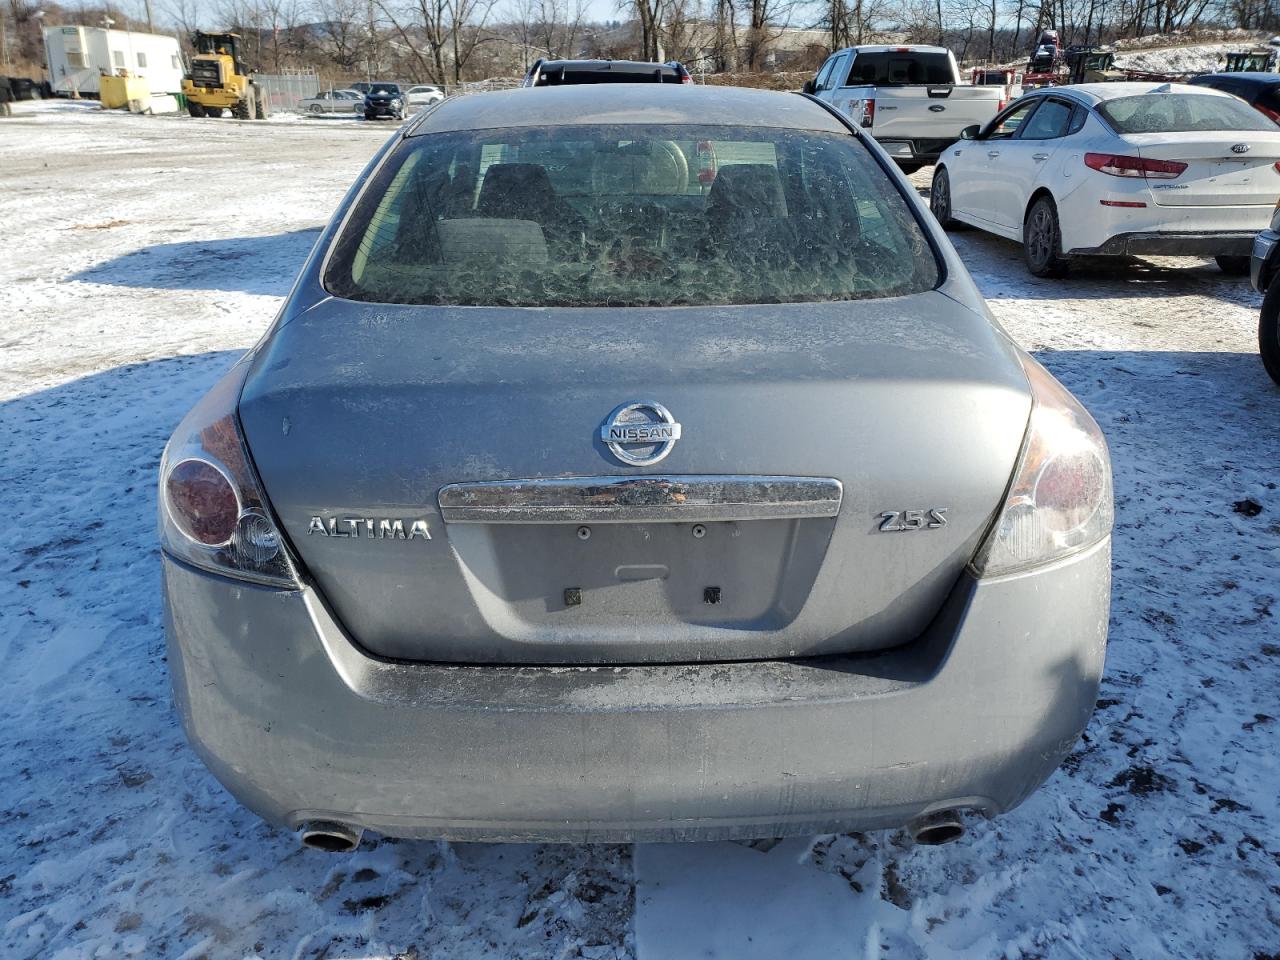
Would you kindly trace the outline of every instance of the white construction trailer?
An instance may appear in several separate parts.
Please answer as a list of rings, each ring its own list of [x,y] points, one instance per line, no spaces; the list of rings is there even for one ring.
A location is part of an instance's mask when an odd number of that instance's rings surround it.
[[[184,67],[177,39],[171,36],[84,26],[54,26],[43,29],[49,79],[55,94],[97,96],[99,88],[99,77],[103,75],[120,75],[122,71],[129,75],[146,79],[152,95],[180,93]]]

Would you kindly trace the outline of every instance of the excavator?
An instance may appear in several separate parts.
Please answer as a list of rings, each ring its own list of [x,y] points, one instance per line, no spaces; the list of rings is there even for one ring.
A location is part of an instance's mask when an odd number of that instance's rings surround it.
[[[189,70],[182,82],[182,91],[191,117],[220,117],[226,109],[238,120],[266,119],[268,112],[266,92],[252,80],[240,56],[241,37],[232,33],[207,33],[196,31],[193,41],[196,52],[191,60]]]

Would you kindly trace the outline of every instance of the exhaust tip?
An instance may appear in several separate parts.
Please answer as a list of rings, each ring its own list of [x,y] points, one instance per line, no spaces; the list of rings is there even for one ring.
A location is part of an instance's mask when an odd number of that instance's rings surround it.
[[[354,851],[361,842],[363,830],[335,822],[318,821],[304,823],[300,829],[301,843],[308,848],[333,853],[344,853]]]
[[[908,828],[916,844],[930,846],[943,845],[960,839],[965,834],[965,829],[957,811],[941,811],[918,818],[910,823]]]

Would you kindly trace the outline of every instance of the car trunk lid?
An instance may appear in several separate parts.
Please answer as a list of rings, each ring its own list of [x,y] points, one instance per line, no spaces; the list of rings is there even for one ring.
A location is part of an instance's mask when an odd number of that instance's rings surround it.
[[[1280,161],[1280,128],[1275,133],[1255,131],[1224,131],[1177,134],[1131,134],[1125,136],[1143,158],[1185,163],[1188,167],[1175,178],[1167,180],[1149,179],[1148,184],[1156,204],[1162,206],[1234,206],[1273,205],[1280,190],[1280,173],[1274,165]]]
[[[309,578],[356,641],[375,654],[403,659],[492,663],[613,663],[773,658],[885,648],[910,640],[933,618],[994,516],[1019,451],[1031,400],[1013,349],[987,321],[937,291],[910,297],[859,302],[706,308],[521,309],[384,306],[328,300],[278,330],[254,364],[239,405],[242,426],[271,503]],[[637,466],[615,456],[601,427],[632,400],[643,404],[616,415],[625,425],[661,424],[660,405],[679,426],[620,445],[624,453],[645,454],[672,443],[661,462]]]

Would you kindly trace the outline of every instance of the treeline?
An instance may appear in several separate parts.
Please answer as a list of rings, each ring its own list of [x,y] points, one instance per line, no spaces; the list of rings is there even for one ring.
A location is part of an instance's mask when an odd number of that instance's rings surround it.
[[[1057,28],[1065,43],[1102,43],[1154,34],[1232,28],[1280,33],[1279,0],[665,0],[619,0],[615,18],[603,23],[588,16],[588,0],[213,0],[151,0],[153,29],[187,38],[198,28],[242,33],[251,67],[264,73],[310,70],[333,82],[371,76],[448,84],[521,74],[535,58],[587,56],[685,61],[694,72],[809,70],[833,48],[884,39],[950,46],[963,61],[1010,62],[1026,56],[1041,28]],[[127,9],[106,2],[72,8],[33,0],[0,0],[4,63],[38,69],[42,62],[41,25],[113,23],[117,29],[148,29],[141,0],[129,0]]]

